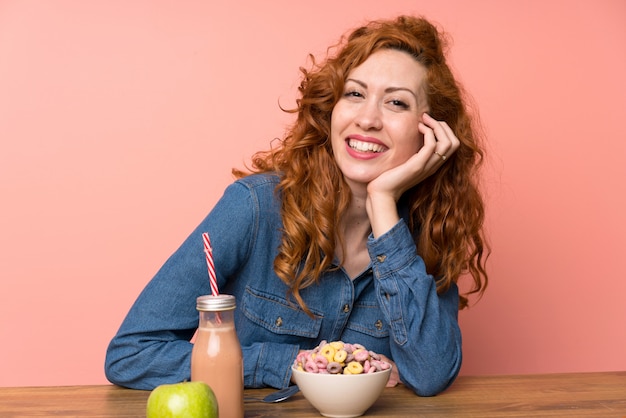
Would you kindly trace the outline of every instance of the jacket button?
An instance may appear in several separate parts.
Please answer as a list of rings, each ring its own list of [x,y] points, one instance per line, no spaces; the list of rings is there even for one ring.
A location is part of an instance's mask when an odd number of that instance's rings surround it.
[[[345,304],[343,307],[343,311],[344,313],[348,313],[350,311],[350,307],[349,304]]]
[[[283,321],[281,317],[278,317],[275,322],[275,326],[280,327],[283,325]]]
[[[381,263],[385,261],[386,259],[386,255],[379,255],[376,257],[379,262]]]
[[[383,326],[383,324],[381,320],[380,319],[375,322],[375,327],[379,330],[381,330]]]

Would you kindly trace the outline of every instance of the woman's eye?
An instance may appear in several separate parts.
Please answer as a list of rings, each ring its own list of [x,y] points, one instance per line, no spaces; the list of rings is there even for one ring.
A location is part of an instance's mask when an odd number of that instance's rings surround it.
[[[399,107],[403,109],[408,109],[409,107],[410,106],[406,103],[400,100],[391,100],[390,103],[394,106]]]
[[[362,95],[360,92],[351,90],[352,91],[346,91],[344,94],[345,97],[362,97]]]

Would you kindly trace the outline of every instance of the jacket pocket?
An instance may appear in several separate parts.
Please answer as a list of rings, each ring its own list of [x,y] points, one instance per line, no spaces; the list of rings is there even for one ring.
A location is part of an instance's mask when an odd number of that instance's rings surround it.
[[[354,308],[346,327],[347,329],[376,338],[384,338],[389,336],[389,329],[379,305],[375,300],[370,301],[366,300],[360,300],[355,303]]]
[[[290,302],[285,297],[281,297],[247,287],[242,300],[241,309],[246,318],[266,330],[276,334],[290,335],[309,338],[315,338],[319,335],[322,323],[323,313],[312,310],[314,318],[309,317],[296,302]]]

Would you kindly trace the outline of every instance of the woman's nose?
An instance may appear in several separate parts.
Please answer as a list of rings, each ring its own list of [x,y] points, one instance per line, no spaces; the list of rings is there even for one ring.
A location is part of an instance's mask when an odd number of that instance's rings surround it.
[[[378,130],[382,128],[381,110],[376,102],[372,101],[367,101],[362,103],[358,113],[357,113],[355,122],[361,129],[366,130]]]

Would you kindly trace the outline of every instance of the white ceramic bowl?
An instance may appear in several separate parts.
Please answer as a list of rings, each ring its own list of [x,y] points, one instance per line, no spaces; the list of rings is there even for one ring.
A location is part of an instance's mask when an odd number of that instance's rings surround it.
[[[349,375],[337,374],[322,374],[305,372],[292,367],[293,377],[303,395],[323,416],[337,418],[357,417],[363,415],[374,403],[378,399],[386,385],[391,373],[391,368],[386,370],[368,374]]]

